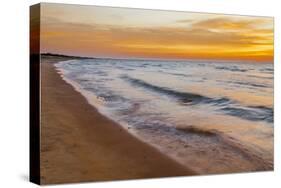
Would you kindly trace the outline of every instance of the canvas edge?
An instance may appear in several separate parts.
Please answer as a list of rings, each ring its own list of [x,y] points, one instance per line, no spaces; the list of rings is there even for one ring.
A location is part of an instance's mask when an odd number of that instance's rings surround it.
[[[29,90],[29,97],[30,113],[29,117],[30,122],[29,127],[29,170],[29,181],[36,184],[41,184],[40,171],[40,11],[40,2],[39,4],[31,5],[29,8],[30,17],[29,34],[30,43],[29,46],[30,50],[29,55],[29,85],[30,83]]]

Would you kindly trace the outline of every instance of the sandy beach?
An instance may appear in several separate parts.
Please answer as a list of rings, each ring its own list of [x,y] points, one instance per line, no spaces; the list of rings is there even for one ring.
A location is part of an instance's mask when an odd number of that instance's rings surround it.
[[[131,179],[194,175],[195,173],[166,156],[147,144],[137,139],[126,131],[121,126],[100,114],[94,107],[88,104],[87,100],[70,85],[65,82],[56,71],[54,64],[59,61],[67,60],[67,58],[61,57],[41,56],[41,151],[40,155],[41,167],[41,184],[47,184],[68,183],[94,181],[120,180]]]

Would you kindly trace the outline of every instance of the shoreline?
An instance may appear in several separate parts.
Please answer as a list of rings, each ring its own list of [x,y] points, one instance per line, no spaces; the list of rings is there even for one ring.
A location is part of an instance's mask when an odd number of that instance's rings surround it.
[[[128,132],[120,125],[100,113],[96,108],[89,104],[86,98],[81,94],[71,85],[65,81],[56,70],[54,64],[60,61],[69,60],[74,58],[56,57],[41,55],[41,150],[40,154],[41,162],[41,176],[42,184],[68,183],[94,181],[122,180],[181,176],[196,175],[196,173],[180,164],[162,153],[150,145],[143,142],[132,135]]]

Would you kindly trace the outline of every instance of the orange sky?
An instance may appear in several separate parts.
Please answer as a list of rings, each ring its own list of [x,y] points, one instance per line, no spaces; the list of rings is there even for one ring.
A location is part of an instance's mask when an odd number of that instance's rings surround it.
[[[177,59],[207,59],[238,60],[261,61],[273,62],[273,18],[267,17],[259,17],[239,16],[216,14],[211,14],[150,10],[89,6],[54,4],[43,3],[41,6],[41,52],[45,52],[84,56],[99,57],[122,58],[144,58]]]

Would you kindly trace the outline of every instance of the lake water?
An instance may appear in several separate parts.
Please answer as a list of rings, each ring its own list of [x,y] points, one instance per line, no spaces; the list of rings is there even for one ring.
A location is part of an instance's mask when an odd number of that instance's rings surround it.
[[[251,171],[268,170],[273,170],[273,138],[274,134],[273,119],[273,63],[262,63],[198,62],[139,60],[97,59],[82,59],[59,62],[55,65],[65,80],[72,85],[93,105],[104,115],[117,122],[132,134],[143,141],[150,144],[180,163],[202,174]]]

